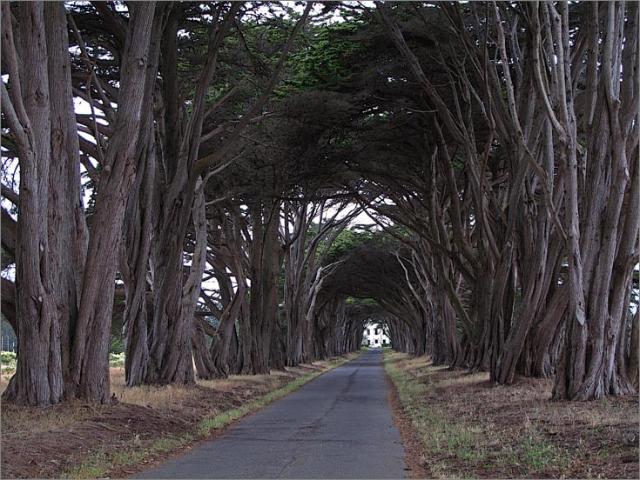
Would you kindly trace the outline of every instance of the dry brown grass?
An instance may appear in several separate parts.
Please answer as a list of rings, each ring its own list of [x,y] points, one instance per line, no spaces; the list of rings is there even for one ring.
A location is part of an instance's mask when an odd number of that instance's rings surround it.
[[[13,374],[13,371],[9,373],[3,371],[0,375],[0,395],[3,393],[7,386],[10,379]]]
[[[100,412],[101,407],[92,407],[74,401],[69,409],[39,409],[17,408],[7,405],[3,406],[3,434],[15,431],[30,431],[37,432],[60,428]],[[165,386],[154,386],[126,387],[124,367],[110,367],[111,390],[119,402],[160,409],[170,409],[179,408],[189,401],[198,397],[200,392],[192,387],[171,385]],[[280,386],[283,382],[312,371],[325,369],[330,362],[319,361],[302,367],[289,368],[285,371],[275,371],[268,375],[232,375],[225,379],[203,380],[197,379],[197,386],[213,391],[249,395],[267,392]],[[0,374],[0,395],[6,388],[13,372]]]
[[[204,380],[198,380],[197,384],[207,388],[212,388],[221,391],[230,391],[234,389],[241,388],[248,386],[269,388],[280,381],[282,376],[279,372],[269,375],[230,375],[227,379]]]
[[[111,380],[111,388],[112,392],[120,402],[163,409],[178,407],[195,394],[192,387],[178,386],[171,385],[163,386],[144,386],[128,388],[125,384],[124,368],[120,367],[110,368]]]
[[[170,408],[182,406],[185,401],[194,395],[193,387],[177,386],[170,385],[166,386],[154,386],[126,387],[124,367],[110,367],[111,391],[119,401],[144,406],[149,406],[157,408]],[[231,375],[224,379],[202,380],[197,378],[196,385],[201,387],[219,392],[227,392],[242,390],[249,392],[257,391],[265,392],[277,387],[285,380],[314,371],[325,369],[330,363],[326,361],[319,361],[304,366],[289,368],[285,371],[274,371],[267,375]]]
[[[589,478],[638,478],[638,444],[628,443],[629,434],[638,436],[638,397],[608,398],[591,402],[564,402],[550,401],[552,381],[541,379],[521,379],[513,386],[497,386],[490,384],[487,373],[470,373],[432,366],[426,358],[411,358],[402,354],[393,353],[386,356],[386,366],[399,391],[401,400],[424,446],[423,462],[432,477],[480,477],[503,478],[523,477],[544,478],[566,477]]]
[[[200,438],[206,437],[238,418],[291,391],[328,368],[354,357],[350,355],[327,362],[317,362],[284,371],[274,371],[271,375],[233,376],[226,379],[201,381],[192,386],[149,386],[126,388],[123,368],[110,368],[111,388],[118,401],[115,405],[90,405],[79,402],[70,402],[46,408],[24,407],[2,404],[1,428],[2,434],[1,452],[2,464],[1,478],[40,478],[68,476],[88,478],[103,477],[108,475],[127,476],[151,462],[161,460],[169,452],[185,448]],[[10,375],[1,375],[0,388],[5,389]]]
[[[62,429],[92,417],[104,407],[99,407],[90,408],[85,404],[74,402],[63,408],[49,407],[49,408],[25,407],[19,407],[9,404],[2,404],[2,436],[4,442],[13,435],[30,434],[36,434],[53,430]]]

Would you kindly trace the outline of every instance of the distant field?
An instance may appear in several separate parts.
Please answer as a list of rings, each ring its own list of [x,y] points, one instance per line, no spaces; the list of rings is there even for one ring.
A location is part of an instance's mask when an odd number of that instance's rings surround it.
[[[0,376],[0,392],[4,391],[8,382],[8,381],[15,371],[17,358],[16,353],[8,351],[0,351],[0,365],[1,369]],[[116,354],[111,352],[110,357],[110,367],[124,367],[124,353]]]

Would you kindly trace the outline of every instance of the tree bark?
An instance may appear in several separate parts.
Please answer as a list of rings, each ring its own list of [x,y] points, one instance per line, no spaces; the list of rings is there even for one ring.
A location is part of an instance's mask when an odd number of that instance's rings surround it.
[[[64,392],[60,338],[60,322],[56,303],[57,297],[55,289],[55,272],[49,271],[48,212],[52,133],[47,42],[45,24],[44,3],[21,4],[18,9],[20,32],[20,45],[14,45],[11,10],[8,3],[2,4],[2,37],[3,55],[9,68],[9,94],[3,81],[2,88],[2,108],[17,145],[20,168],[19,209],[16,249],[16,295],[18,354],[16,371],[3,395],[5,400],[34,405],[46,405],[61,402]],[[60,17],[56,14],[54,26],[66,30],[64,23],[60,24]]]
[[[142,113],[153,106],[144,99],[150,100],[151,96],[145,93],[154,87],[146,82],[147,68],[155,65],[149,48],[156,4],[150,2],[136,5],[132,9],[122,62],[116,120],[106,153],[98,190],[84,274],[78,321],[75,332],[72,356],[73,380],[77,396],[90,401],[103,403],[109,401],[110,394],[108,353],[117,261],[126,204],[130,189],[135,179],[136,146],[140,133]]]

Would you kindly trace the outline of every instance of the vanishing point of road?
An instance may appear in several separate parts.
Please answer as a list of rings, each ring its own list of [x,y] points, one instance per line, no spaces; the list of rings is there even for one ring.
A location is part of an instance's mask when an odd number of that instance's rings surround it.
[[[203,443],[181,456],[167,462],[156,468],[139,474],[137,478],[391,478],[403,478],[405,473],[404,453],[399,432],[393,421],[388,399],[389,391],[382,365],[382,352],[373,350],[362,354],[355,359],[318,377],[295,392],[237,423],[217,439]]]

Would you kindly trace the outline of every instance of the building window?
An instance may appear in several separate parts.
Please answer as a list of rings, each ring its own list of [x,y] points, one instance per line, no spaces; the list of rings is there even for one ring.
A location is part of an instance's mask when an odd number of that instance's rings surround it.
[[[375,339],[375,343],[376,345],[380,342],[379,341],[378,339]]]
[[[369,327],[366,331],[367,335],[370,335],[371,333]]]

